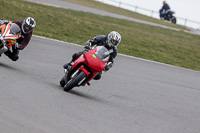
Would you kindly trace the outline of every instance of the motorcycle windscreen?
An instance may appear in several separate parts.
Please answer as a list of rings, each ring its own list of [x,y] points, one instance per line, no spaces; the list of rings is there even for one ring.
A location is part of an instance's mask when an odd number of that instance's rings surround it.
[[[87,63],[89,67],[97,71],[102,72],[104,70],[107,60],[103,60],[106,59],[102,57],[105,57],[105,51],[103,51],[97,47],[98,48],[94,48],[96,49],[90,51],[85,54],[85,58]]]
[[[10,30],[10,34],[17,35],[21,34],[21,30],[19,26],[17,24],[13,23],[12,24]]]
[[[109,53],[108,49],[103,46],[98,46],[96,51],[95,54],[102,62],[106,62],[104,61],[108,60],[108,59],[110,55],[110,51]]]

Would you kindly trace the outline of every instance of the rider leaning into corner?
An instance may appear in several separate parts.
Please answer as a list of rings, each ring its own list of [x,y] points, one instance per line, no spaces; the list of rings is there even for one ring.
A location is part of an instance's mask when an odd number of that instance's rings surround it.
[[[164,15],[164,13],[167,14],[170,10],[170,8],[166,1],[163,1],[163,5],[161,9],[160,10],[160,16],[161,18],[163,13]],[[164,11],[165,12],[163,12],[163,11]]]
[[[19,50],[23,50],[28,44],[32,36],[32,34],[33,30],[36,25],[36,21],[31,17],[28,17],[26,18],[22,21],[14,21],[0,20],[0,25],[4,24],[8,24],[9,22],[16,23],[20,28],[22,32],[21,33],[22,37],[17,40],[17,44],[16,42],[15,45],[12,46],[13,52],[11,52],[11,50],[6,51],[4,54],[9,57],[12,61],[17,61],[19,58]]]
[[[170,8],[166,1],[163,1],[163,4],[162,9],[166,10],[164,11],[170,10]]]
[[[91,50],[91,46],[94,45],[101,46],[105,46],[110,52],[111,50],[111,53],[107,63],[105,67],[104,71],[108,71],[114,64],[114,60],[117,55],[117,47],[119,44],[121,40],[121,36],[118,32],[114,31],[111,32],[107,35],[109,36],[103,35],[99,35],[95,37],[91,40],[86,41],[85,46],[85,50],[77,53],[75,53],[72,55],[72,59],[70,63],[65,64],[63,67],[69,71],[70,71],[69,69],[71,65],[71,63],[75,60],[81,55],[85,53],[90,50]],[[93,79],[98,80],[101,78],[101,74],[103,73],[100,73]]]

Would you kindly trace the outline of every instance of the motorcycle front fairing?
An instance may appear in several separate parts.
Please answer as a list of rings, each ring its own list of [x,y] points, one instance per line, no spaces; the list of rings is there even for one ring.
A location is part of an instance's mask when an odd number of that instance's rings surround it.
[[[88,52],[84,55],[88,66],[89,66],[89,68],[93,69],[92,73],[85,82],[89,82],[91,80],[97,75],[98,75],[100,71],[101,73],[104,69],[108,60],[110,53],[104,46],[98,46],[93,50],[92,50],[89,52]]]
[[[108,60],[110,54],[108,50],[103,46],[97,46],[96,48],[92,50],[87,52],[88,53],[83,54],[75,60],[72,64],[72,69],[70,73],[68,75],[68,80],[70,79],[69,77],[78,70],[81,70],[85,72],[87,76],[87,80],[86,78],[85,83],[89,82],[91,80],[97,75],[104,70],[106,64]]]
[[[85,60],[84,55],[81,55],[81,56],[77,58],[73,63],[72,61],[72,67],[71,65],[72,69],[67,73],[64,74],[68,74],[66,76],[66,81],[65,79],[66,82],[70,79],[71,75],[75,72],[81,67],[83,67],[81,66],[85,64]],[[86,71],[87,75],[88,75],[88,74]]]
[[[8,47],[9,48],[14,44],[17,42],[15,41],[21,37],[21,30],[20,28],[17,24],[10,22],[6,25],[6,24],[1,25],[0,28],[0,37],[1,43]]]
[[[90,68],[99,72],[102,72],[103,71],[106,64],[106,62],[102,62],[97,56],[96,53],[95,55],[96,50],[97,49],[93,50],[85,54],[85,56],[87,64],[89,67]]]
[[[72,69],[68,74],[67,72],[66,78],[65,82],[66,80],[66,82],[70,80],[74,73],[76,73],[80,70],[84,71],[85,72],[87,76],[85,82],[84,80],[83,84],[88,82],[96,76],[99,72],[97,71],[91,70],[93,69],[89,67],[84,54],[83,54],[75,60],[72,64]],[[93,51],[89,51],[88,53],[92,52]]]

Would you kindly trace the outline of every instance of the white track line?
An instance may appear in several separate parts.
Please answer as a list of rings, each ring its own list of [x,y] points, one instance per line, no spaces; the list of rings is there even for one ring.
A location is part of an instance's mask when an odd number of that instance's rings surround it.
[[[177,68],[189,71],[200,73],[199,71],[194,70],[185,68],[172,65],[163,63],[150,60],[137,57],[127,55],[118,53],[118,55],[119,55],[131,58],[144,61],[158,64],[168,66]],[[78,44],[72,43],[67,42],[54,39],[49,38],[36,35],[32,35],[35,37],[36,37],[49,40],[58,42],[72,45],[82,47],[84,46]]]

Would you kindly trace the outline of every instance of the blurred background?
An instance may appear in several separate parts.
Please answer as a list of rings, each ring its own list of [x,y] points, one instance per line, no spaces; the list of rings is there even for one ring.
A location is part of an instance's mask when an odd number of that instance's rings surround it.
[[[200,30],[200,17],[199,12],[200,14],[200,7],[199,9],[200,4],[200,0],[166,0],[167,3],[170,7],[172,11],[176,11],[175,12],[174,16],[177,18],[177,24],[178,24],[189,27],[191,28]],[[160,19],[159,16],[159,10],[162,8],[163,4],[163,0],[95,0],[101,2],[115,6],[129,10],[136,12],[155,18]]]

